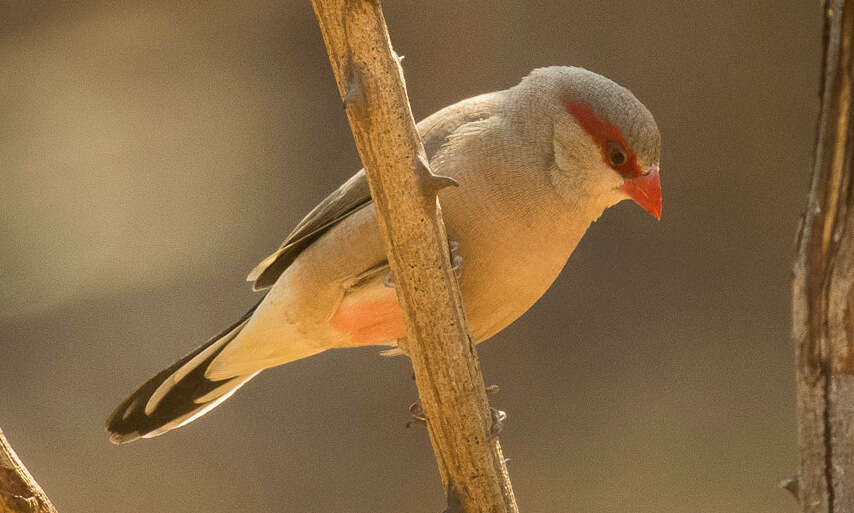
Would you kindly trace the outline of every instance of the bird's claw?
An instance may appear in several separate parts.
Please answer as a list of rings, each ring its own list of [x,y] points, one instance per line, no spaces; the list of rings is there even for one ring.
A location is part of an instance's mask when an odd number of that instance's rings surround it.
[[[490,427],[489,436],[490,440],[498,437],[504,428],[504,424],[508,417],[505,411],[490,407],[489,409],[492,422]],[[415,400],[409,407],[408,411],[410,415],[410,419],[406,424],[406,429],[417,424],[427,425],[427,419],[423,411],[420,401]],[[492,385],[486,388],[491,392],[498,392],[498,385]]]
[[[503,430],[504,426],[504,422],[507,418],[506,412],[492,407],[490,407],[490,411],[492,422],[490,429],[489,438],[492,439],[496,438]],[[485,391],[490,394],[494,394],[500,392],[500,387],[494,384],[485,387]]]
[[[421,406],[420,401],[415,401],[409,406],[408,410],[410,414],[411,418],[406,424],[406,429],[413,425],[418,424],[426,425],[426,417]]]
[[[507,418],[506,412],[492,407],[490,407],[490,412],[492,420],[492,423],[489,434],[489,439],[491,440],[497,438],[503,430],[505,422]]]
[[[459,246],[459,242],[455,240],[449,240],[448,244],[451,264],[451,268],[453,271],[457,280],[461,279],[462,271],[463,257],[458,254]]]

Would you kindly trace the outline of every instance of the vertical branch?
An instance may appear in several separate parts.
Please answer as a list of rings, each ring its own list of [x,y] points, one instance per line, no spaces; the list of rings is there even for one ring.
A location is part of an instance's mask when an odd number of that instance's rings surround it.
[[[0,429],[0,513],[56,513],[54,506],[18,457]]]
[[[451,503],[461,506],[465,512],[518,512],[498,441],[490,437],[492,421],[476,351],[467,329],[460,295],[449,261],[448,243],[436,195],[439,188],[453,184],[452,180],[432,174],[413,120],[398,58],[392,49],[379,0],[312,0],[360,157],[364,165],[400,302],[404,311],[407,330],[405,350],[412,362],[418,388],[439,470]]]
[[[800,499],[804,513],[837,513],[854,511],[854,210],[850,209],[852,176],[852,45],[854,41],[854,0],[825,0],[824,53],[820,116],[817,132],[814,166],[807,207],[798,239],[793,286],[793,333],[796,343],[798,430],[800,461]]]

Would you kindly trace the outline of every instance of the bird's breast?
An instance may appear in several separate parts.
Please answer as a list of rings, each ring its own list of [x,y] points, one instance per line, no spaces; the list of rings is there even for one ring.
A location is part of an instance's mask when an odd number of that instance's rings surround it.
[[[481,341],[490,337],[510,324],[526,312],[548,289],[559,275],[587,227],[578,226],[559,209],[543,202],[525,207],[493,208],[489,206],[475,215],[470,212],[459,213],[451,202],[442,202],[448,204],[446,219],[449,236],[459,242],[458,254],[463,257],[460,286],[471,332],[476,341]],[[470,205],[462,208],[477,208]]]

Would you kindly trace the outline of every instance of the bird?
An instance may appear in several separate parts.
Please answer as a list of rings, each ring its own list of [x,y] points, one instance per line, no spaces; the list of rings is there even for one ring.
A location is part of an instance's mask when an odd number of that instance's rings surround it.
[[[661,219],[660,133],[653,115],[628,89],[601,75],[580,67],[554,66],[534,69],[514,87],[469,98],[437,111],[416,125],[432,170],[459,183],[438,193],[456,264],[462,262],[458,280],[471,336],[476,343],[486,340],[523,315],[551,286],[589,227],[610,207],[629,198],[657,219]],[[254,307],[232,325],[143,384],[116,408],[105,424],[113,444],[154,437],[187,424],[215,408],[263,370],[337,348],[386,345],[392,354],[406,330],[364,171],[359,171],[320,203],[290,232],[279,249],[259,263],[246,278],[264,295]]]

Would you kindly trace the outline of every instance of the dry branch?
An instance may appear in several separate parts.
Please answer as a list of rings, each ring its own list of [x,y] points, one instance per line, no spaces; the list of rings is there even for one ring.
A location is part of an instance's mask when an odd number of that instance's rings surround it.
[[[435,192],[452,182],[432,174],[414,124],[399,62],[391,46],[379,0],[312,0],[338,86],[370,186],[400,302],[404,310],[408,337],[404,348],[412,362],[419,394],[442,479],[452,503],[458,501],[465,512],[513,513],[518,511],[498,441],[490,438],[492,420],[475,347],[468,333],[460,295],[449,260],[446,234]]]
[[[851,207],[852,166],[852,45],[854,41],[854,0],[827,0],[824,5],[825,19],[821,108],[816,140],[814,165],[807,210],[804,215],[798,240],[793,285],[793,333],[796,341],[798,429],[800,459],[799,496],[803,513],[849,513],[854,511],[854,212]]]
[[[18,457],[0,429],[0,513],[56,513],[54,506]]]

